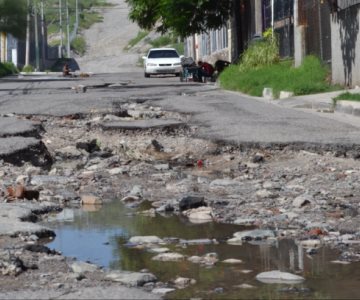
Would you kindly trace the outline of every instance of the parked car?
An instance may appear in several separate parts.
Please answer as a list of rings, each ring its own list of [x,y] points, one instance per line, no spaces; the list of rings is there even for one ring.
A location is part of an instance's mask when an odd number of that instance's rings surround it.
[[[173,48],[151,48],[148,53],[147,56],[143,56],[144,64],[144,73],[145,77],[150,77],[150,75],[167,74],[174,74],[179,77],[182,71],[181,58],[184,56],[180,56],[177,51]]]

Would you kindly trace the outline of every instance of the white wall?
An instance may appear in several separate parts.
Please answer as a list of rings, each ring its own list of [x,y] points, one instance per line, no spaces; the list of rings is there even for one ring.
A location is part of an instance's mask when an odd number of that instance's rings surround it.
[[[332,82],[352,87],[360,84],[360,3],[349,7],[336,13],[333,13],[331,20],[331,25],[332,75]]]

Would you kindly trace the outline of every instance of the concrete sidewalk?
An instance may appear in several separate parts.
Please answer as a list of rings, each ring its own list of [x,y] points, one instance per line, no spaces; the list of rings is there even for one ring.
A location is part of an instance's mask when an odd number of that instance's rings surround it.
[[[341,90],[332,92],[315,94],[308,95],[302,96],[296,96],[289,98],[285,99],[281,99],[271,100],[273,103],[283,107],[299,109],[310,109],[315,110],[319,112],[329,112],[342,113],[351,115],[356,116],[360,116],[360,102],[354,101],[344,101],[346,100],[337,101],[334,108],[334,103],[333,98],[341,94],[346,92],[353,93],[360,93],[360,88],[355,88],[357,89]]]

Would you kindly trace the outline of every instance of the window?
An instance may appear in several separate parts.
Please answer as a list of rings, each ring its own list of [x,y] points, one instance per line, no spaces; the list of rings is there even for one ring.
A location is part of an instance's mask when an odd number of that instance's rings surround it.
[[[179,57],[178,53],[174,50],[153,50],[149,52],[148,58],[177,58]]]

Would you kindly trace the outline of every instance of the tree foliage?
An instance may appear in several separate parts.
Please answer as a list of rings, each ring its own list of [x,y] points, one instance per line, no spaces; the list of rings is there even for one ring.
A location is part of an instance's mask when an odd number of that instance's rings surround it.
[[[232,0],[126,0],[130,7],[130,12],[129,16],[131,20],[137,23],[141,28],[149,30],[154,28],[163,33],[171,31],[180,36],[185,37],[197,33],[208,31],[210,29],[216,29],[224,25],[231,15]]]
[[[27,0],[0,0],[0,32],[5,32],[10,33],[17,37],[24,37],[26,30],[26,24],[27,4]]]

